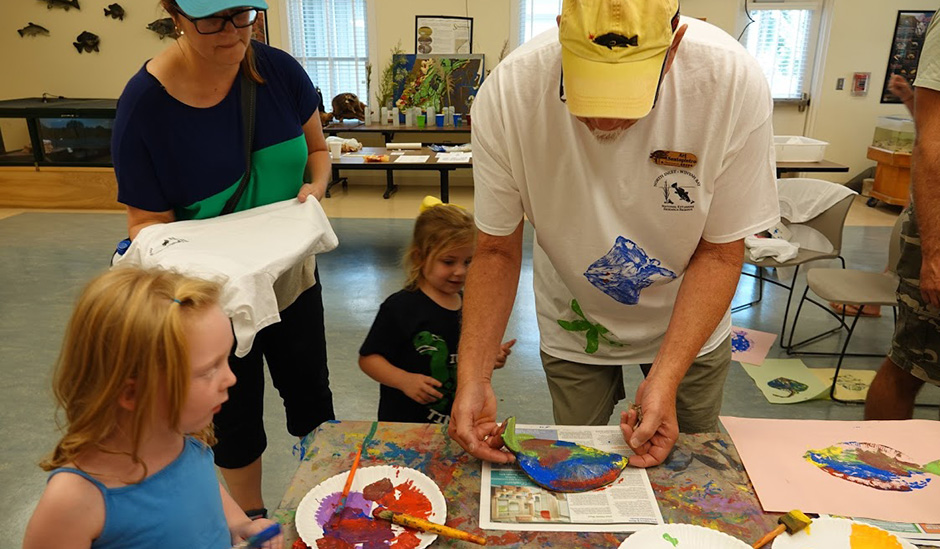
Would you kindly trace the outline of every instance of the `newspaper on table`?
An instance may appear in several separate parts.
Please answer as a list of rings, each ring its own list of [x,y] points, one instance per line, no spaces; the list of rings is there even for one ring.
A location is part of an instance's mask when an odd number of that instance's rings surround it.
[[[496,530],[614,532],[634,532],[644,527],[663,523],[662,516],[645,469],[627,467],[616,481],[601,489],[580,493],[567,493],[553,492],[534,484],[516,464],[507,465],[484,463],[481,477],[480,528]],[[543,439],[567,441],[629,456],[632,452],[623,440],[619,426],[584,426],[516,425],[516,432]]]

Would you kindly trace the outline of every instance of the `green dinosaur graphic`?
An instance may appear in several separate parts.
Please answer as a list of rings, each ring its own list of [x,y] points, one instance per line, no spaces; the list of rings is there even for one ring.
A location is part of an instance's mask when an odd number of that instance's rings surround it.
[[[627,345],[612,338],[608,329],[600,324],[594,324],[587,319],[577,301],[573,299],[571,302],[571,309],[580,319],[570,321],[559,319],[557,321],[560,326],[567,331],[576,332],[586,332],[586,341],[585,352],[589,354],[595,353],[598,349],[601,340],[614,347],[622,347]]]
[[[422,331],[415,335],[413,342],[416,350],[419,354],[430,356],[430,370],[431,376],[441,382],[442,386],[438,390],[445,396],[428,406],[432,409],[443,414],[449,414],[450,406],[454,396],[456,387],[456,365],[450,363],[450,354],[446,341],[442,338],[427,331]]]

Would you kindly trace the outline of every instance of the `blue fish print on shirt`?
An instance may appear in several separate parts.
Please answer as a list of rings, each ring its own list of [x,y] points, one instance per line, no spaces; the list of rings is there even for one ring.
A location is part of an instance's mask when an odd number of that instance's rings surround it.
[[[676,274],[671,270],[661,267],[659,260],[651,258],[634,242],[622,236],[618,236],[614,245],[608,253],[590,265],[584,274],[591,284],[620,303],[631,305],[637,304],[642,290],[650,286],[659,278],[676,279]]]
[[[752,343],[746,336],[747,332],[741,331],[733,330],[733,336],[731,341],[732,351],[735,352],[743,352],[751,348]]]

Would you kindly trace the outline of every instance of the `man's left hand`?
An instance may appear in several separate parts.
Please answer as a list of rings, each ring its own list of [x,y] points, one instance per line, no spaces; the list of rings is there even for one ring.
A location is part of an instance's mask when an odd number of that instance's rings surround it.
[[[642,422],[635,408],[621,413],[620,426],[624,439],[635,453],[630,459],[630,466],[646,468],[658,465],[665,461],[677,440],[679,432],[676,414],[676,400],[675,391],[660,387],[648,378],[639,385],[636,395],[636,402],[642,411]]]
[[[925,302],[940,310],[940,258],[929,259],[925,256],[922,260],[920,279],[920,291]]]

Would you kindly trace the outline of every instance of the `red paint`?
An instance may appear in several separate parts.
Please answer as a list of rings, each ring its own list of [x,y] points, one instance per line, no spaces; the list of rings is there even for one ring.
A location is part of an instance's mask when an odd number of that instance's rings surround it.
[[[573,450],[569,447],[561,447],[555,446],[556,441],[540,439],[530,439],[521,442],[523,453],[537,455],[539,463],[546,468],[550,468],[557,464],[570,458]]]
[[[546,520],[551,520],[551,515],[550,511],[546,510],[542,510],[541,512],[540,510],[541,517]]]
[[[600,483],[604,483],[600,489],[606,488],[606,485],[615,481],[621,472],[619,469],[612,469],[601,475],[596,477],[585,479],[558,479],[555,483],[559,490],[568,491],[586,491]]]
[[[365,487],[362,492],[365,499],[372,501],[377,501],[381,498],[394,490],[392,482],[388,479],[382,479]]]
[[[414,549],[420,545],[421,541],[419,537],[413,532],[406,530],[396,538],[394,546],[397,549]]]
[[[394,490],[386,494],[382,497],[374,501],[378,504],[387,508],[393,511],[407,514],[421,518],[427,519],[430,515],[432,511],[431,503],[425,495],[417,488],[413,484],[412,480],[408,480],[396,486]]]

